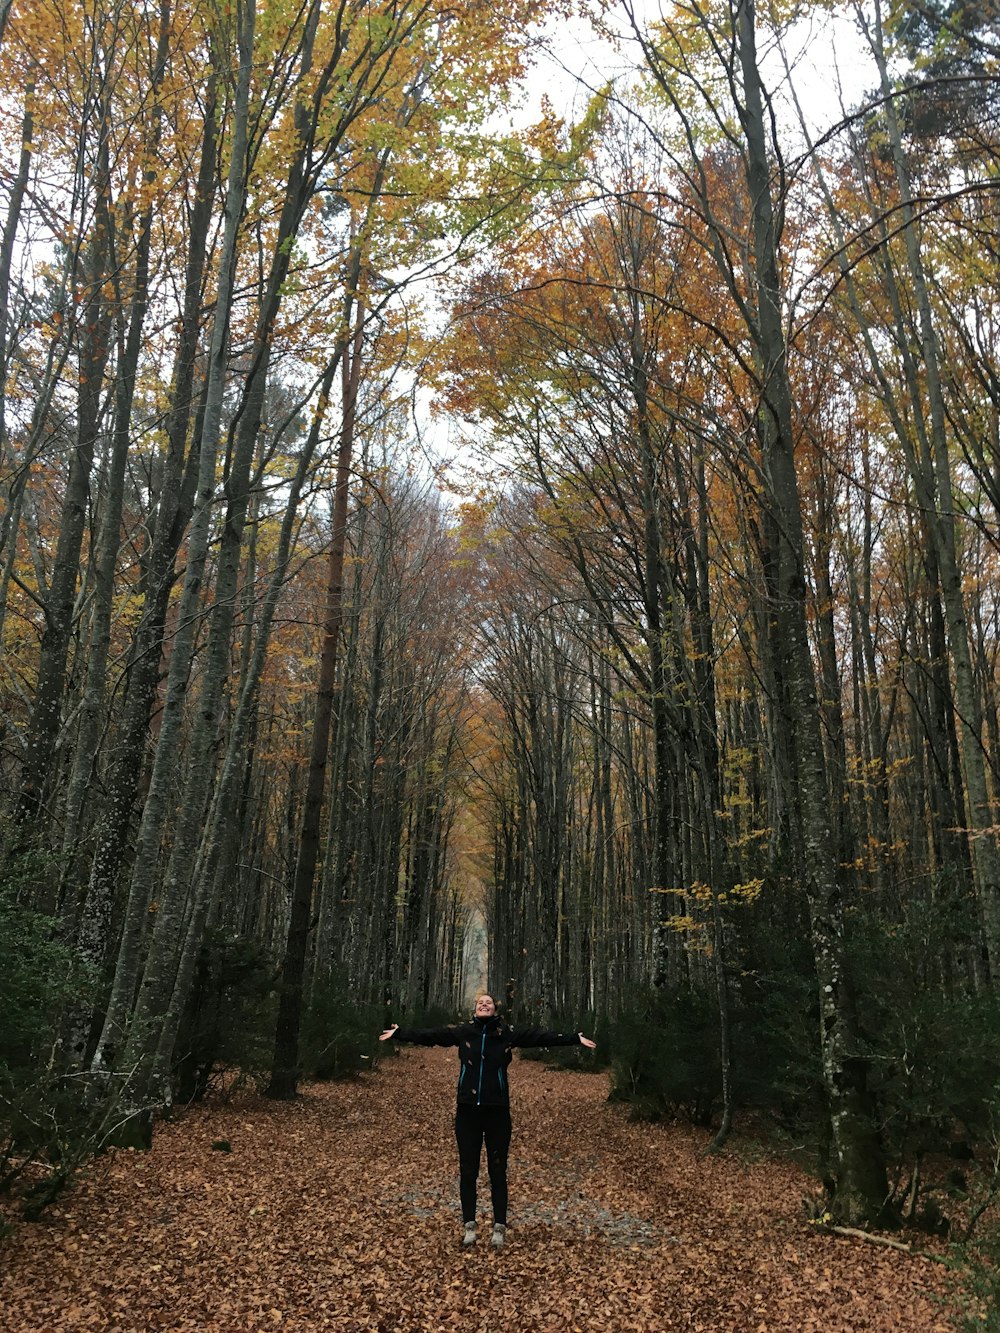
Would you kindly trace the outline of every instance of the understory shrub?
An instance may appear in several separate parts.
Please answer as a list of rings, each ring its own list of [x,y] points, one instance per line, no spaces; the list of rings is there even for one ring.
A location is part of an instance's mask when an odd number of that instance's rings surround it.
[[[176,1042],[173,1067],[174,1097],[181,1104],[201,1099],[224,1072],[236,1071],[239,1078],[260,1085],[268,1076],[272,1057],[276,1008],[274,985],[277,968],[272,958],[251,938],[209,929],[201,948],[193,981]]]
[[[754,910],[742,910],[727,926],[725,963],[730,1044],[730,1071],[734,1110],[751,1111],[796,1140],[810,1155],[823,1154],[825,1115],[819,1035],[817,986],[804,905],[794,877],[774,877]],[[689,980],[637,992],[611,1028],[612,1098],[628,1103],[637,1118],[684,1118],[707,1127],[721,1110],[722,1081],[720,1016],[711,959]]]
[[[783,941],[767,938],[754,941],[756,947],[730,983],[731,1058],[734,1102],[737,1108],[762,1114],[785,1133],[812,1146],[819,1146],[824,1136],[825,1103],[819,1036],[818,994],[814,966],[806,939]]]
[[[970,1203],[965,1194],[966,1183],[990,1176],[993,1190],[983,1222],[995,1214],[1000,1128],[1000,1000],[994,988],[974,980],[972,946],[978,928],[973,903],[966,897],[939,891],[934,900],[909,899],[893,922],[858,907],[851,915],[851,957],[859,995],[864,1044],[894,1202],[905,1219],[931,1231],[944,1234],[955,1221],[964,1232]],[[982,1287],[999,1237],[995,1230],[979,1247],[969,1246],[969,1272]]]
[[[965,1333],[1000,1333],[1000,1226],[995,1226],[977,1239],[975,1243],[960,1247],[956,1250],[956,1262],[959,1274],[958,1302],[960,1311],[958,1327]]]
[[[72,950],[59,940],[56,920],[28,905],[32,891],[25,879],[36,880],[40,870],[25,857],[17,863],[17,874],[0,881],[0,938],[4,940],[5,958],[0,980],[0,1194],[16,1195],[23,1215],[36,1218],[80,1168],[102,1148],[114,1116],[117,1085],[110,1083],[97,1090],[85,1086],[83,1075],[64,1075],[59,1063],[58,1037],[64,1014],[92,1003],[92,978],[79,964]]]
[[[611,1099],[629,1103],[634,1118],[652,1120],[681,1117],[699,1125],[708,1125],[721,1092],[717,1014],[711,998],[691,990],[664,987],[647,991],[614,1022],[610,1036],[612,1079]]]
[[[351,996],[344,981],[334,977],[314,990],[303,1026],[301,1050],[302,1067],[307,1076],[323,1080],[350,1078],[376,1066],[381,1053],[378,1036],[385,1024],[382,1007],[376,1004],[361,1004]]]
[[[895,920],[886,920],[884,905],[855,898],[848,911],[847,964],[854,985],[859,1025],[856,1054],[867,1062],[879,1134],[886,1154],[895,1205],[907,1219],[940,1231],[948,1186],[962,1177],[956,1159],[990,1160],[998,1132],[997,1072],[1000,1068],[1000,1001],[994,988],[974,983],[969,957],[972,931],[967,901],[949,905],[941,894],[934,902],[908,900]],[[766,929],[750,924],[733,948],[728,970],[732,1082],[735,1108],[768,1118],[822,1165],[828,1148],[829,1121],[822,1078],[817,987],[807,927],[792,935]],[[615,1022],[610,1041],[614,1098],[628,1102],[637,1118],[683,1116],[704,1125],[720,1109],[719,1020],[714,990],[668,987],[638,995]]]
[[[1000,1002],[993,987],[976,988],[969,979],[943,973],[942,958],[961,954],[961,914],[949,912],[945,903],[910,903],[900,921],[890,923],[857,913],[852,932],[852,953],[861,1001],[860,1009],[883,1140],[892,1160],[906,1166],[929,1154],[970,1150],[996,1134],[996,1088],[1000,1059]]]
[[[1000,1333],[1000,1216],[997,1211],[1000,1200],[1000,1085],[994,1097],[994,1128],[983,1163],[972,1168],[967,1182],[963,1172],[962,1191],[953,1190],[962,1200],[962,1230],[957,1242],[952,1248],[952,1265],[956,1274],[955,1303],[960,1313],[960,1327],[964,1333]]]

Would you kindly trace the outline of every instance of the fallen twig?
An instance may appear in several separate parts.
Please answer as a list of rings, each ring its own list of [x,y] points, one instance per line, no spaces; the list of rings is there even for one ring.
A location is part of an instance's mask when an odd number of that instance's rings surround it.
[[[820,1228],[825,1231],[887,1247],[906,1253],[914,1257],[919,1257],[938,1263],[946,1263],[942,1257],[921,1249],[914,1249],[911,1244],[899,1241],[889,1237],[872,1233],[856,1228],[828,1223],[820,1223]]]

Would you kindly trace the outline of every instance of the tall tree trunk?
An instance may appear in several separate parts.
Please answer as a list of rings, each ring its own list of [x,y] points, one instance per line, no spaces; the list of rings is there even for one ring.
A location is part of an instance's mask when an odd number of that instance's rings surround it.
[[[777,610],[782,629],[782,654],[790,707],[789,722],[801,802],[806,887],[819,992],[824,1083],[830,1109],[834,1188],[831,1209],[839,1220],[875,1222],[885,1219],[888,1191],[885,1168],[875,1127],[866,1065],[859,1048],[851,987],[845,961],[842,896],[836,873],[818,701],[809,646],[801,510],[795,465],[790,392],[782,324],[777,254],[778,238],[772,200],[761,80],[757,61],[754,5],[751,0],[739,0],[737,37],[744,101],[739,113],[746,144],[754,263],[755,328],[762,393],[758,422],[768,503],[773,506],[779,541]]]
[[[19,795],[14,820],[37,837],[51,814],[45,807],[51,781],[65,689],[65,679],[84,536],[90,500],[91,476],[100,423],[103,380],[109,353],[112,318],[104,293],[111,250],[110,169],[108,158],[108,112],[106,92],[102,93],[95,187],[95,218],[87,256],[79,363],[76,444],[72,447],[51,582],[45,598],[45,622]]]
[[[313,909],[313,893],[319,844],[339,641],[343,619],[343,584],[348,505],[358,394],[361,379],[364,320],[364,307],[358,300],[355,317],[356,325],[352,349],[344,348],[341,361],[343,413],[337,457],[323,635],[304,807],[293,882],[291,910],[282,976],[271,1074],[267,1094],[274,1099],[293,1099],[297,1090],[303,984],[309,932]],[[345,327],[350,327],[354,303],[351,297],[345,312]]]
[[[114,895],[119,875],[130,846],[129,830],[146,751],[151,707],[156,693],[169,595],[173,583],[175,558],[192,513],[204,409],[195,414],[192,449],[187,452],[199,334],[201,297],[213,196],[217,137],[216,112],[216,75],[209,73],[200,164],[191,220],[180,331],[166,431],[167,449],[159,480],[159,494],[148,540],[143,572],[143,611],[135,636],[122,719],[111,745],[104,806],[96,824],[88,885],[80,917],[76,947],[83,962],[100,970],[108,947]],[[149,881],[134,883],[124,914],[122,950],[138,966],[139,944],[146,921],[152,885]],[[81,1037],[69,1043],[68,1056],[76,1061],[85,1057]]]
[[[20,151],[17,174],[10,189],[6,218],[0,244],[0,390],[6,384],[9,367],[14,347],[14,330],[8,327],[10,314],[10,277],[16,237],[31,164],[34,125],[33,106],[35,87],[33,67],[25,88]],[[0,391],[0,475],[4,472],[7,464],[6,395]],[[0,551],[7,540],[8,515],[6,512],[0,526]]]
[[[292,244],[311,190],[307,169],[310,152],[310,125],[300,124],[301,136],[289,169],[271,263],[255,327],[250,366],[224,486],[227,502],[217,557],[213,607],[189,745],[183,792],[151,941],[138,993],[129,1042],[131,1061],[137,1068],[132,1089],[142,1099],[156,1082],[158,1099],[169,1097],[167,1058],[161,1043],[164,1015],[177,980],[177,970],[182,954],[199,838],[210,801],[224,691],[231,667],[233,625],[238,602],[243,539],[250,498],[250,476],[262,420],[275,325],[291,260]],[[300,80],[309,76],[319,15],[318,6],[311,7],[307,16],[299,57]],[[155,783],[161,752],[158,746],[153,778]]]
[[[142,816],[132,877],[124,938],[118,956],[111,996],[94,1060],[96,1070],[105,1067],[127,1030],[140,963],[140,946],[145,904],[155,882],[161,835],[170,797],[175,791],[178,746],[210,540],[212,511],[215,502],[230,319],[235,279],[236,246],[246,197],[249,108],[255,14],[255,0],[248,0],[236,10],[239,63],[230,164],[225,207],[225,223],[211,345],[204,417],[202,425],[196,502],[188,539],[187,559],[162,716],[150,784]]]
[[[292,537],[300,499],[319,443],[332,383],[339,361],[339,352],[324,375],[310,433],[299,459],[286,504],[273,569],[261,613],[251,657],[242,676],[239,699],[229,733],[225,759],[213,796],[205,831],[199,847],[186,926],[170,1000],[162,1022],[157,1051],[157,1065],[161,1071],[168,1068],[178,1030],[188,998],[204,936],[205,926],[214,907],[213,891],[218,889],[217,867],[224,837],[237,803],[237,787],[245,775],[247,737],[255,714],[275,610],[286,581]]]
[[[1000,861],[994,831],[978,836],[975,829],[994,828],[980,738],[979,703],[971,664],[957,550],[944,405],[938,347],[919,247],[909,177],[881,35],[881,9],[876,5],[874,29],[859,6],[855,11],[875,57],[884,96],[884,115],[901,204],[892,224],[893,235],[902,229],[912,296],[903,301],[889,251],[888,221],[884,216],[877,221],[883,237],[881,272],[894,326],[892,335],[900,357],[906,394],[911,398],[908,417],[888,377],[854,279],[844,226],[819,161],[814,155],[814,163],[827,211],[838,242],[838,263],[872,375],[912,477],[925,535],[920,544],[933,599],[940,594],[945,604],[968,799],[976,882],[990,959],[1000,926]],[[951,686],[942,653],[934,654],[936,696],[929,711],[935,752],[942,757],[941,779],[937,794],[946,808],[954,803],[940,720],[942,707],[950,711]],[[961,878],[964,854],[954,847],[945,857],[956,877]],[[918,325],[915,338],[903,310],[915,297]],[[943,809],[939,820],[952,830],[957,824]],[[943,720],[944,735],[954,730],[953,716]],[[808,131],[801,107],[796,108],[808,141]],[[931,615],[940,617],[940,607],[934,607]],[[920,344],[919,365],[914,344]]]
[[[1000,848],[997,841],[997,820],[992,801],[982,743],[982,713],[972,661],[956,524],[946,408],[941,375],[939,346],[915,218],[911,182],[883,42],[880,3],[876,0],[873,27],[867,33],[879,73],[888,137],[901,204],[900,212],[907,259],[907,283],[916,305],[922,369],[926,386],[927,413],[919,397],[914,403],[914,416],[921,433],[929,425],[931,442],[926,464],[932,501],[926,518],[941,571],[941,587],[946,616],[967,801],[974,869],[991,972],[1000,974]]]
[[[131,439],[133,404],[149,296],[149,268],[153,212],[151,201],[139,220],[132,298],[124,347],[120,349],[116,375],[111,457],[103,495],[104,509],[93,569],[94,589],[91,638],[73,762],[67,785],[63,823],[63,848],[71,858],[80,830],[84,804],[98,752],[106,687],[106,673],[111,640],[114,583],[124,502],[125,475]],[[151,91],[155,118],[150,137],[150,148],[155,153],[160,137],[159,115],[154,107],[166,69],[170,31],[170,0],[161,0],[158,41]],[[144,176],[148,185],[155,181],[155,169],[150,167]],[[116,273],[115,288],[120,291],[120,279]]]

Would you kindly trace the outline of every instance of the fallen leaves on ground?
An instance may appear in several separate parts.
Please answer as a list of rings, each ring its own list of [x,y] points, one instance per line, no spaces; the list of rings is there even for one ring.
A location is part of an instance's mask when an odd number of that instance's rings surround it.
[[[573,1330],[840,1333],[942,1333],[951,1328],[940,1301],[945,1275],[926,1260],[819,1233],[802,1219],[801,1199],[809,1184],[795,1166],[777,1159],[741,1163],[736,1155],[703,1156],[705,1136],[680,1127],[633,1124],[606,1097],[604,1076],[552,1071],[525,1061],[514,1068],[510,1227],[504,1251],[490,1250],[485,1159],[480,1184],[480,1241],[472,1251],[460,1251],[456,1153],[453,1139],[454,1057],[450,1051],[406,1051],[357,1083],[312,1085],[294,1103],[275,1103],[246,1093],[228,1103],[197,1107],[158,1131],[152,1152],[113,1151],[37,1225],[22,1225],[0,1253],[0,1329],[10,1333],[180,1331],[333,1330],[344,1333],[462,1329],[467,1333],[569,1333]],[[212,1150],[223,1139],[232,1151]]]

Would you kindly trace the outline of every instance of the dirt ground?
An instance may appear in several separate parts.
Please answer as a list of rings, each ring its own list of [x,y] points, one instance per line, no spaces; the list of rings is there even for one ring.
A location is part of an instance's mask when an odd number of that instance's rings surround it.
[[[748,1162],[737,1138],[731,1152],[707,1159],[704,1136],[682,1127],[631,1124],[622,1108],[608,1104],[605,1076],[553,1071],[523,1060],[512,1066],[511,1214],[506,1247],[494,1253],[488,1243],[485,1161],[480,1186],[480,1241],[472,1251],[461,1251],[453,1118],[455,1052],[409,1048],[354,1084],[310,1085],[294,1104],[274,1103],[250,1094],[192,1110],[158,1131],[152,1153],[111,1152],[37,1225],[23,1225],[0,1249],[0,1330],[7,1333],[55,1333],[62,1330],[236,1332],[246,1330],[538,1332],[572,1330],[839,1333],[932,1333],[953,1328],[942,1301],[947,1275],[928,1260],[819,1232],[804,1220],[802,1200],[812,1185],[793,1164],[758,1155]],[[214,1140],[229,1140],[230,1153],[212,1149]]]

